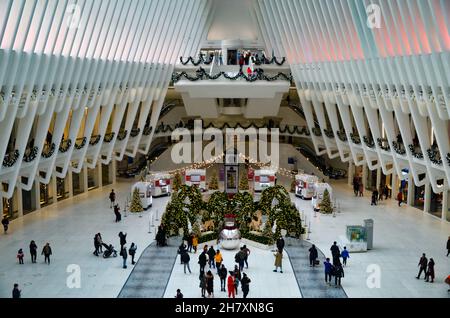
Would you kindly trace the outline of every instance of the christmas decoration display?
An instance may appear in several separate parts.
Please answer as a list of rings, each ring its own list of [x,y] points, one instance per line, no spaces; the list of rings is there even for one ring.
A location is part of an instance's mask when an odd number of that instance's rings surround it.
[[[245,171],[244,170],[241,174],[240,178],[239,189],[240,190],[242,191],[249,190],[249,186],[247,172]]]
[[[79,144],[76,141],[75,143],[74,147],[79,150],[83,148],[85,146],[87,139],[86,137],[81,137],[83,138],[79,138],[76,140],[77,141],[81,139],[81,143]]]
[[[345,133],[345,131],[338,130],[336,133],[338,137],[342,142],[346,142],[348,141],[347,137]]]
[[[11,167],[15,164],[19,157],[19,152],[18,150],[14,150],[14,152],[5,155],[4,158],[2,165],[4,167]]]
[[[59,151],[60,153],[64,153],[68,151],[70,148],[72,143],[71,139],[66,139],[65,141],[63,138],[59,147]]]
[[[272,81],[281,80],[292,81],[292,74],[287,75],[281,72],[273,76],[269,76],[265,75],[263,69],[255,69],[252,75],[245,75],[245,73],[241,71],[234,76],[230,76],[227,72],[222,71],[214,75],[210,75],[206,70],[201,67],[196,71],[196,76],[192,76],[185,72],[174,73],[171,80],[175,83],[184,78],[190,81],[207,80],[216,80],[223,76],[225,78],[231,80],[236,80],[240,78],[244,79],[248,82],[254,82],[258,80]]]
[[[38,147],[34,146],[30,151],[31,152],[27,155],[24,155],[23,160],[23,161],[27,162],[31,162],[36,158],[38,150]]]
[[[329,192],[327,189],[324,190],[322,202],[320,204],[320,211],[325,214],[329,214],[333,212],[333,206],[332,208]]]
[[[138,129],[132,129],[130,133],[130,137],[134,137],[138,136],[140,132],[140,128],[136,128]]]
[[[281,66],[285,63],[286,59],[285,57],[282,57],[280,61],[275,57],[270,58],[266,58],[263,54],[263,56],[260,60],[259,55],[258,57],[254,57],[254,63],[259,66],[259,65],[266,64],[278,64],[276,65]]]
[[[180,227],[182,228],[184,233],[188,233],[189,228],[188,225],[188,220],[192,219],[190,215],[189,216],[189,211],[184,208],[184,204],[182,200],[181,200],[176,192],[174,192],[171,201],[167,204],[165,212],[162,217],[161,222],[168,230],[171,235],[178,235]]]
[[[440,159],[440,154],[438,149],[436,148],[429,148],[431,149],[427,149],[427,154],[429,159],[433,164],[441,166],[443,162],[441,158]]]
[[[318,137],[322,136],[322,133],[320,129],[316,127],[313,127],[312,130],[313,134]]]
[[[53,157],[51,156],[55,153],[56,147],[57,146],[53,143],[51,143],[51,145],[47,151],[43,151],[41,154],[42,157],[44,158],[48,158]]]
[[[324,129],[324,134],[329,138],[334,138],[334,134],[332,130],[330,129]]]
[[[190,62],[195,66],[197,66],[203,63],[203,64],[208,65],[212,63],[213,59],[213,58],[211,55],[208,60],[205,60],[203,55],[201,54],[199,54],[199,58],[196,62],[192,56],[190,56],[185,60],[182,59],[184,58],[180,56],[180,61],[182,65],[186,65]]]
[[[373,139],[366,136],[363,136],[363,140],[367,147],[372,148],[376,147],[375,146],[375,144],[373,140]]]
[[[387,139],[385,138],[377,138],[377,143],[380,148],[381,149],[385,151],[390,151],[390,147]]]
[[[450,153],[447,153],[446,158],[448,164],[450,167]]]
[[[145,128],[144,126],[143,135],[147,136],[150,135],[153,129],[153,127],[151,126],[146,126]]]
[[[122,130],[124,131],[119,131],[117,138],[120,141],[125,139],[128,133],[128,131],[126,130]]]
[[[174,179],[172,187],[173,191],[176,192],[180,189],[182,182],[180,173],[176,173],[174,177]]]
[[[89,145],[93,146],[97,144],[98,144],[101,139],[101,135],[93,135],[95,136],[91,136],[89,143]]]
[[[295,192],[296,185],[296,181],[295,178],[291,181],[290,192],[293,193]]]
[[[415,158],[419,159],[423,159],[423,154],[420,152],[416,152],[415,146],[412,144],[411,143],[408,147],[411,153]]]
[[[405,151],[404,147],[402,143],[399,143],[395,141],[392,142],[392,143],[394,150],[397,154],[404,155],[406,154],[406,149]]]
[[[112,133],[105,134],[104,141],[104,142],[109,143],[112,141],[115,135],[115,132],[110,132]]]
[[[208,186],[209,188],[209,190],[218,190],[219,187],[218,182],[217,173],[213,173],[213,174],[210,181]]]
[[[354,144],[360,144],[361,142],[360,138],[357,134],[351,133],[350,134],[351,139]]]
[[[141,212],[144,210],[142,204],[140,196],[139,189],[137,188],[136,187],[133,191],[132,198],[129,210],[131,211],[129,212]]]

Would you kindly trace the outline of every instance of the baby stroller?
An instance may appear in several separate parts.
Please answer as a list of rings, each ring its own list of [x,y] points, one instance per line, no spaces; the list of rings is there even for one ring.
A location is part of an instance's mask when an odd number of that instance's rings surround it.
[[[104,243],[102,243],[102,245],[105,249],[104,254],[103,252],[103,257],[106,258],[111,257],[109,256],[117,257],[117,252],[114,248],[112,244],[108,245]]]

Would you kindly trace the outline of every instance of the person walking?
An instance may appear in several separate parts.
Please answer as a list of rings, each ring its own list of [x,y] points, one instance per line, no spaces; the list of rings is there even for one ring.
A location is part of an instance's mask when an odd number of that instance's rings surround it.
[[[37,254],[37,250],[38,248],[34,240],[32,240],[29,246],[30,252],[32,263],[36,263]]]
[[[313,244],[311,248],[309,250],[309,255],[310,267],[315,267],[316,261],[316,260],[318,257],[318,252],[314,244]]]
[[[112,207],[115,206],[116,195],[114,191],[114,189],[112,189],[110,195],[109,193],[110,204],[110,208],[114,208]]]
[[[235,283],[234,272],[230,271],[229,274],[227,281],[228,294],[228,298],[235,298]]]
[[[182,294],[180,289],[177,289],[177,292],[175,298],[179,299],[177,298],[183,298],[184,297],[183,294]]]
[[[121,221],[121,216],[120,209],[118,204],[115,204],[114,207],[114,211],[116,219],[115,220],[116,223]]]
[[[277,272],[279,266],[280,270],[280,273],[283,273],[282,268],[282,254],[281,250],[278,250],[276,254],[274,254],[275,258],[275,270],[274,268],[273,272]]]
[[[122,246],[121,247],[120,257],[121,255],[123,259],[123,269],[126,269],[127,267],[126,263],[128,255],[126,245],[124,245]]]
[[[102,243],[103,244],[101,233],[97,233],[97,242],[99,249],[99,253],[103,254],[101,253],[103,253],[102,249],[103,247]]]
[[[134,259],[137,248],[137,245],[133,242],[132,242],[128,252],[131,257],[132,262],[130,263],[133,265],[135,265],[135,263]]]
[[[356,176],[354,176],[353,181],[353,187],[354,193],[356,197],[358,196],[359,186],[358,177]]]
[[[339,257],[340,259],[340,250],[338,246],[336,241],[334,241],[334,242],[330,249],[332,254],[333,260],[333,265],[336,265],[339,261],[340,263]]]
[[[207,255],[205,251],[203,250],[201,254],[200,253],[198,263],[200,265],[200,269],[201,273],[203,271],[204,273],[204,269],[207,263]]]
[[[429,262],[428,263],[428,269],[426,273],[425,281],[428,282],[430,277],[431,279],[430,283],[434,283],[435,273],[434,269],[435,263],[433,259],[434,258],[430,258]]]
[[[189,265],[190,257],[187,251],[188,250],[184,250],[181,254],[181,256],[180,256],[182,264],[184,264],[184,272],[186,275],[186,268],[188,269],[190,274],[191,274],[190,266]]]
[[[244,266],[245,258],[247,254],[244,252],[243,247],[241,247],[239,252],[235,255],[235,261],[238,262],[239,266],[239,270],[242,272],[244,268]]]
[[[211,271],[209,270],[206,275],[206,287],[208,294],[208,298],[214,297],[214,277]]]
[[[123,233],[122,231],[117,235],[119,236],[121,249],[123,249],[124,245],[127,243],[126,240],[127,233]]]
[[[428,261],[424,252],[422,255],[422,256],[419,261],[418,266],[420,267],[419,272],[416,278],[419,279],[422,272],[424,272],[424,273],[426,277],[427,269],[427,265]]]
[[[217,271],[218,276],[219,274],[219,273],[223,259],[222,255],[219,249],[216,250],[216,255],[214,256],[214,260],[216,267]]]
[[[449,237],[446,245],[447,251],[447,256],[446,254],[447,258],[450,254],[450,235]]]
[[[325,263],[324,261],[325,277],[325,281],[327,284],[331,284],[331,278],[333,269],[333,265],[330,263],[330,259],[328,258],[327,257]]]
[[[21,289],[20,291],[19,286],[16,282],[13,287],[12,294],[12,298],[14,299],[21,298]]]
[[[180,254],[180,264],[183,264],[183,262],[181,258],[181,255],[183,255],[183,253],[187,251],[186,246],[184,243],[184,240],[183,240],[178,249],[178,254]]]
[[[7,233],[9,225],[9,220],[7,216],[4,216],[2,220],[2,224],[4,229],[4,234],[8,234]]]
[[[285,244],[285,242],[282,236],[281,236],[277,239],[276,244],[277,248],[282,254]]]
[[[225,292],[226,290],[225,291],[226,280],[228,273],[227,269],[224,264],[222,264],[218,272],[219,277],[221,282],[221,291]],[[219,268],[218,265],[217,267]]]
[[[187,248],[188,252],[192,252],[193,244],[193,235],[194,234],[190,233],[187,238],[188,247]]]
[[[241,287],[243,294],[243,298],[247,298],[247,296],[249,292],[249,285],[251,281],[248,277],[246,273],[243,273],[243,277],[241,281]]]
[[[359,190],[358,188],[359,192],[359,196],[362,197],[363,197],[364,186],[362,182],[360,182],[359,185]]]
[[[249,247],[248,249],[246,245],[244,245],[243,248],[244,256],[245,254],[244,260],[247,270],[248,268],[248,257],[250,254],[251,253]]]
[[[207,252],[208,256],[208,262],[209,268],[215,268],[215,263],[214,258],[216,254],[216,252],[213,247],[212,245]]]
[[[343,264],[345,267],[347,263],[347,259],[350,257],[349,254],[348,250],[347,250],[345,246],[342,252],[341,251],[341,256],[343,259]]]
[[[19,259],[19,264],[24,264],[24,260],[23,262],[24,257],[24,253],[22,249],[19,249],[17,255],[18,261]]]
[[[192,240],[192,244],[194,252],[195,254],[197,251],[198,243],[198,239],[196,235],[194,233]]]
[[[200,283],[199,286],[201,289],[201,295],[204,299],[206,297],[205,292],[206,294],[206,277],[204,271],[200,271],[199,278]]]
[[[402,190],[400,190],[397,195],[398,206],[400,207],[402,202],[403,198]]]
[[[94,239],[94,246],[95,250],[94,250],[93,254],[98,257],[99,255],[99,249],[98,238],[98,234],[95,234]]]
[[[50,264],[50,255],[52,255],[52,250],[49,243],[47,242],[42,251],[41,255],[44,255],[44,262],[47,263],[47,261],[49,266]]]
[[[238,295],[238,288],[240,283],[241,277],[241,272],[237,265],[235,265],[234,274],[234,278],[235,294]]]
[[[335,283],[335,287],[338,288],[338,286],[341,286],[341,278],[345,277],[344,276],[344,270],[342,264],[339,262],[338,264],[333,267],[335,267],[334,269]]]

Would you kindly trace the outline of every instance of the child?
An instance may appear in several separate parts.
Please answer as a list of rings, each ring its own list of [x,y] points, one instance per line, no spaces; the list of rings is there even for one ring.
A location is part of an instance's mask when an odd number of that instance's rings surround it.
[[[343,258],[343,265],[346,266],[347,260],[348,257],[349,259],[349,254],[348,249],[347,251],[345,246],[344,249],[341,253],[341,257]]]
[[[24,256],[23,250],[21,249],[19,249],[17,256],[17,257],[19,260],[19,264],[24,264],[23,260]]]

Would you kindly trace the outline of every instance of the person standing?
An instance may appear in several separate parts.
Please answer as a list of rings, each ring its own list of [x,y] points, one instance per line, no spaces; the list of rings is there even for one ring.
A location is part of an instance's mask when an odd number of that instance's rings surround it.
[[[426,277],[427,269],[427,265],[428,261],[426,257],[425,253],[423,253],[422,256],[419,261],[418,266],[420,267],[419,272],[416,278],[419,279],[422,272],[423,271]]]
[[[137,248],[137,246],[133,241],[129,249],[129,254],[131,257],[132,262],[130,263],[133,265],[135,265],[135,263],[134,259]]]
[[[181,256],[180,256],[182,264],[184,264],[184,272],[186,275],[186,268],[188,269],[190,274],[191,274],[190,266],[189,265],[190,257],[187,251],[188,250],[184,250],[181,254]]]
[[[335,265],[334,276],[335,274],[335,287],[341,286],[341,278],[345,277],[344,276],[344,271],[341,263],[339,261],[339,263]]]
[[[235,294],[238,295],[238,288],[240,283],[241,277],[241,272],[237,265],[235,265],[234,274],[234,278]]]
[[[345,267],[347,263],[347,259],[350,257],[349,254],[348,250],[347,250],[345,246],[342,252],[341,251],[341,256],[343,259],[343,264]]]
[[[215,268],[215,265],[214,258],[216,254],[216,252],[213,247],[212,245],[207,252],[208,256],[208,260],[209,268]]]
[[[15,282],[12,292],[12,298],[14,299],[21,298],[21,290],[19,289],[19,285],[16,283]]]
[[[180,254],[180,264],[183,264],[183,261],[181,257],[183,254],[183,253],[187,251],[186,246],[184,243],[184,239],[178,249],[178,254]]]
[[[241,247],[239,252],[237,253],[236,257],[235,257],[239,265],[239,270],[242,272],[244,268],[244,264],[245,258],[247,254],[244,252],[243,247]]]
[[[285,242],[282,236],[281,236],[277,239],[276,244],[277,248],[282,254],[285,244]]]
[[[116,195],[114,191],[114,189],[112,189],[110,195],[109,193],[110,204],[110,208],[114,208],[112,207],[115,206]]]
[[[201,254],[200,253],[198,263],[200,266],[200,271],[203,272],[204,272],[204,269],[207,263],[207,255],[205,251],[203,250]]]
[[[52,250],[49,243],[47,242],[42,251],[41,255],[44,255],[44,261],[46,264],[48,260],[48,265],[50,265],[50,255],[52,255]]]
[[[208,298],[214,297],[214,277],[211,271],[209,270],[206,275],[206,287],[208,294]]]
[[[17,255],[18,261],[19,259],[19,264],[24,264],[23,258],[24,260],[24,254],[22,249],[19,249]]]
[[[403,197],[402,190],[400,190],[397,195],[398,206],[400,207],[402,202]]]
[[[179,299],[177,298],[183,298],[184,297],[183,294],[182,294],[180,289],[177,289],[177,292],[175,298]]]
[[[188,248],[188,252],[192,252],[193,244],[193,235],[191,232],[188,236],[187,241],[188,245],[187,250]]]
[[[114,211],[116,219],[115,220],[116,223],[121,221],[121,216],[120,209],[118,204],[115,204],[114,207]]]
[[[361,197],[363,196],[364,186],[362,182],[360,183],[359,184],[359,196]]]
[[[123,269],[126,269],[127,267],[126,263],[128,255],[126,245],[124,245],[122,246],[121,247],[120,257],[121,255],[123,259]]]
[[[325,281],[327,284],[331,284],[331,278],[333,269],[333,265],[330,263],[330,259],[328,258],[327,257],[325,263],[324,261],[325,277]]]
[[[244,257],[245,255],[244,260],[245,264],[247,269],[248,269],[248,257],[250,254],[251,253],[249,249],[245,244],[243,247]]]
[[[221,291],[225,292],[226,290],[225,291],[226,280],[228,273],[227,269],[223,263],[220,268],[218,273],[221,283]]]
[[[94,239],[94,247],[95,249],[93,253],[96,256],[100,255],[99,254],[98,236],[98,234],[95,234]]]
[[[274,254],[275,258],[275,270],[274,268],[273,272],[277,272],[278,266],[280,269],[280,273],[283,273],[282,268],[282,250],[278,250],[276,254]]]
[[[214,260],[216,267],[218,276],[219,274],[219,273],[223,259],[222,255],[219,249],[216,250],[216,255],[214,256]]]
[[[206,277],[204,271],[200,271],[199,278],[200,283],[199,286],[201,289],[201,294],[203,298],[205,298],[206,288]]]
[[[313,244],[311,248],[309,249],[309,253],[310,267],[315,267],[316,260],[318,257],[318,252],[314,244]]]
[[[246,273],[243,273],[243,277],[241,281],[243,296],[243,298],[247,298],[247,296],[249,292],[249,285],[251,281],[247,276]]]
[[[425,281],[428,282],[430,277],[431,277],[431,281],[430,282],[432,283],[434,282],[435,274],[434,268],[435,264],[435,263],[433,259],[434,258],[430,258],[429,262],[428,263],[428,269],[426,273]]]
[[[450,235],[449,237],[446,245],[447,251],[447,256],[446,254],[447,258],[450,254]]]
[[[34,240],[33,239],[30,243],[29,247],[30,251],[30,252],[32,263],[36,263],[37,253],[37,248],[38,248]]]
[[[333,265],[336,265],[339,261],[340,263],[339,257],[340,259],[340,250],[338,246],[336,241],[334,241],[334,242],[330,249],[332,254],[333,260]]]
[[[97,242],[99,249],[99,253],[103,253],[102,249],[103,247],[102,243],[103,244],[101,233],[97,233]]]
[[[9,225],[9,220],[7,216],[4,216],[2,220],[2,224],[4,229],[4,234],[8,234],[7,233]]]
[[[194,233],[192,240],[192,244],[194,251],[195,254],[197,251],[198,243],[198,239],[196,235]]]
[[[231,270],[227,280],[228,295],[228,298],[235,298],[235,281],[234,274]]]
[[[242,73],[243,69],[243,67],[245,60],[243,55],[242,52],[239,58],[239,72]]]
[[[123,233],[122,231],[117,235],[119,236],[121,249],[123,249],[123,248],[126,243],[126,239],[127,233]]]

